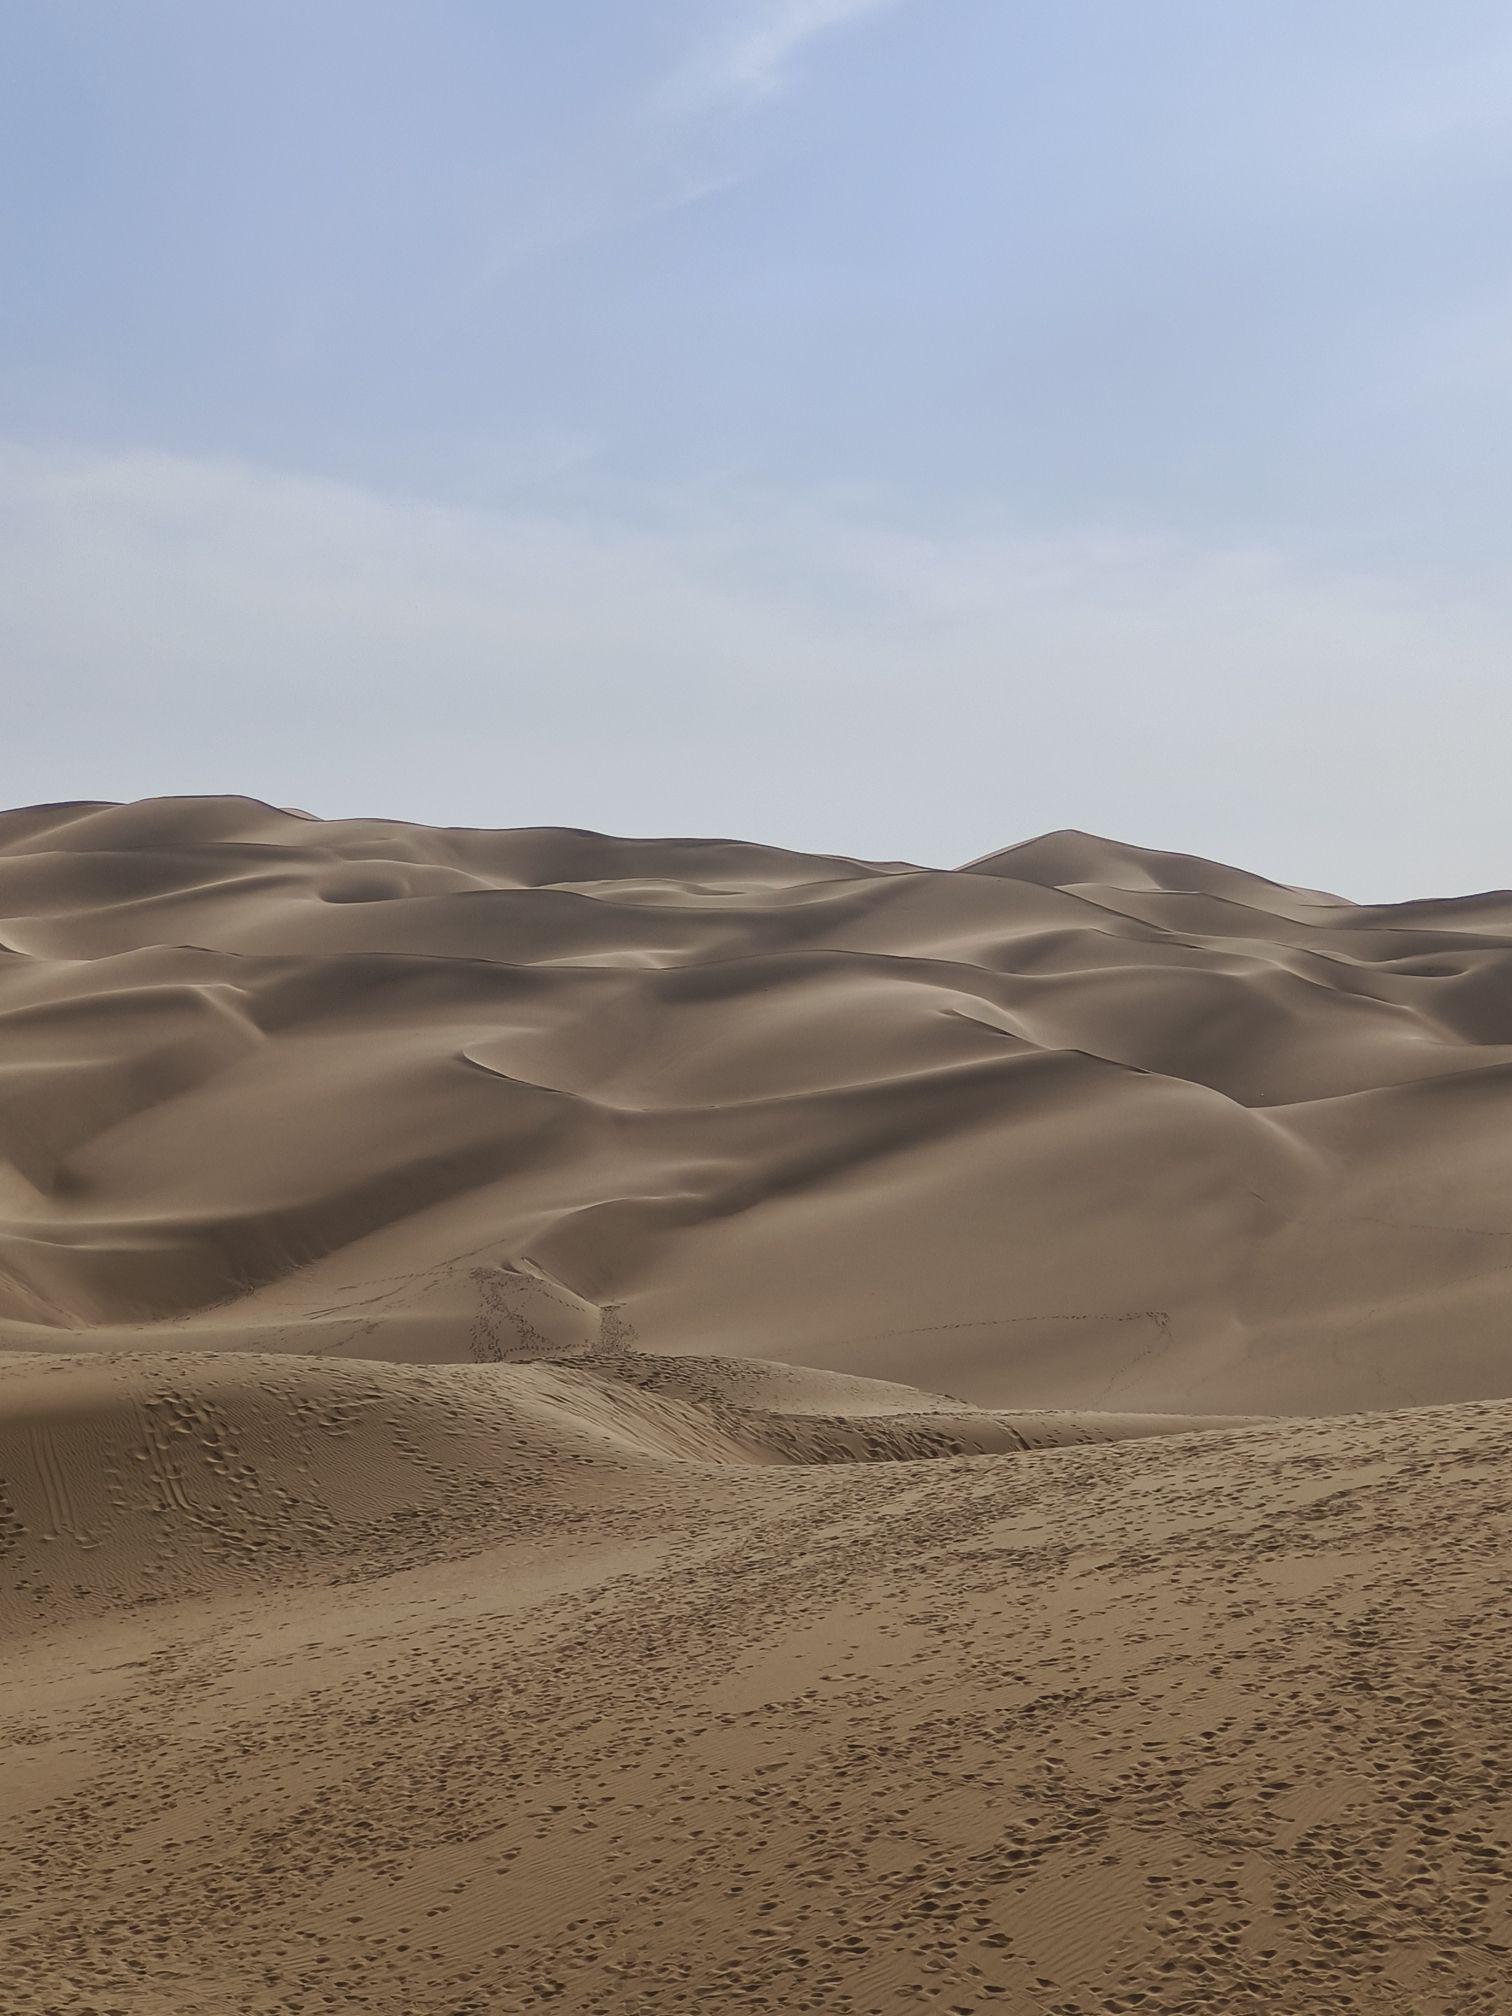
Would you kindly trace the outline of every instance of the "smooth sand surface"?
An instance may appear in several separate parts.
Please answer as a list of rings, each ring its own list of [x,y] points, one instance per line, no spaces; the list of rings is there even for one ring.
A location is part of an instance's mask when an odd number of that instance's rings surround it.
[[[948,873],[719,843],[331,822],[231,799],[43,807],[0,816],[0,1616],[5,1648],[0,2005],[6,2016],[495,2016],[498,2011],[1024,2011],[1056,2016],[1314,2011],[1503,2016],[1512,2006],[1512,1602],[1512,896],[1366,908],[1198,860],[1057,833]]]

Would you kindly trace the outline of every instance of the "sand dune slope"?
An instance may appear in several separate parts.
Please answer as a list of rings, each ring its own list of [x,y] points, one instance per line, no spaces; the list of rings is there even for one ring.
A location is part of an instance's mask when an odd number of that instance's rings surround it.
[[[920,1462],[768,1460],[707,1420],[717,1364],[693,1371],[702,1402],[653,1396],[602,1371],[74,1359],[19,1373],[28,1430],[53,1437],[36,1463],[37,1504],[64,1532],[22,1534],[13,1575],[0,1881],[9,1915],[6,2007],[18,2016],[321,2016],[328,2010],[482,2016],[547,2008],[625,2016],[681,2011],[1034,2011],[1046,2016],[1274,2016],[1274,2011],[1496,2016],[1512,1991],[1512,1683],[1505,1657],[1504,1559],[1512,1538],[1512,1406],[1502,1403]],[[756,1370],[747,1400],[788,1387],[787,1369]],[[100,1505],[127,1500],[107,1533]]]
[[[0,1355],[0,1617],[18,1630],[255,1583],[280,1588],[339,1573],[345,1561],[385,1573],[496,1538],[557,1530],[570,1517],[598,1527],[628,1495],[643,1504],[696,1491],[688,1466],[892,1462],[1116,1441],[1213,1425],[1205,1417],[989,1411],[906,1388],[758,1361],[618,1356],[503,1366],[436,1367],[207,1353]]]
[[[228,798],[37,808],[0,817],[0,1335],[13,1348],[208,1348],[453,1363],[605,1348],[772,1357],[947,1389],[985,1406],[1262,1414],[1434,1402],[1512,1394],[1506,1322],[1512,1270],[1512,896],[1367,908],[1223,867],[1071,834],[1050,835],[949,873],[741,845],[329,822]]]

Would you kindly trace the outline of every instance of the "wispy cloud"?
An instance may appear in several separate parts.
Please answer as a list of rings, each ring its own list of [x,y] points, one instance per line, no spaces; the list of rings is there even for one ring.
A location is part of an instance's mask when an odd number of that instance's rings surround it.
[[[0,450],[0,654],[9,675],[0,800],[235,788],[329,812],[371,811],[488,825],[556,821],[630,830],[730,831],[878,855],[960,860],[1035,830],[1068,823],[1226,855],[1280,875],[1372,897],[1489,881],[1502,857],[1500,763],[1512,731],[1512,602],[1467,599],[1435,582],[1320,571],[1280,552],[1103,534],[1029,538],[1005,523],[898,523],[852,499],[706,489],[585,498],[573,511],[450,508],[243,465],[146,454],[91,455],[13,448]]]
[[[581,160],[565,168],[561,186],[539,210],[516,217],[495,240],[460,293],[452,313],[460,318],[499,284],[542,259],[594,241],[633,224],[708,201],[749,180],[756,167],[744,134],[710,122],[733,108],[753,111],[782,91],[811,43],[905,4],[909,0],[758,0],[727,10],[734,20],[722,35],[697,41],[601,139],[602,152],[586,175]]]
[[[683,111],[732,101],[749,103],[773,96],[790,80],[799,57],[812,42],[901,4],[904,0],[765,0],[721,38],[695,49],[667,82],[664,102]]]

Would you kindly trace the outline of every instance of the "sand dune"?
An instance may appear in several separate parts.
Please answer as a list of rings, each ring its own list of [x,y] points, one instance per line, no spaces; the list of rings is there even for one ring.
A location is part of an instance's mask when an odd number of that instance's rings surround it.
[[[1512,1064],[1512,896],[1369,909],[1201,861],[1056,834],[948,873],[739,845],[324,822],[235,799],[34,809],[0,820],[0,1147],[0,1321],[10,1346],[53,1349],[59,1333],[118,1348],[238,1348],[439,1361],[536,1354],[535,1333],[592,1347],[602,1321],[649,1351],[761,1356],[949,1389],[980,1405],[1298,1414],[1512,1394],[1504,1327],[1512,1244],[1502,1173]]]
[[[238,798],[37,807],[0,816],[0,1619],[5,1636],[4,2016],[491,2016],[514,2011],[1032,2011],[1044,2016],[1272,2016],[1275,2011],[1497,2016],[1512,2005],[1512,1782],[1503,1559],[1512,1538],[1512,895],[1366,907],[1201,860],[1058,832],[948,872],[724,842],[323,821]]]
[[[523,1533],[556,1531],[568,1513],[595,1519],[630,1499],[642,1505],[688,1488],[687,1466],[899,1462],[1069,1446],[1191,1431],[1192,1418],[985,1411],[913,1390],[750,1361],[615,1357],[493,1367],[424,1367],[235,1354],[77,1354],[0,1356],[0,1473],[9,1574],[0,1591],[0,1614],[15,1629],[253,1584],[288,1589],[382,1562],[382,1572]]]
[[[7,2009],[178,2012],[735,2010],[1144,2012],[1501,2011],[1512,1979],[1504,1555],[1512,1539],[1512,1404],[1499,1403],[933,1460],[846,1461],[742,1445],[707,1406],[577,1367],[431,1367],[77,1354],[13,1366],[6,1402],[25,1511],[9,1515],[7,1828],[0,1866],[12,1921]],[[755,1374],[751,1397],[781,1398],[783,1368]]]

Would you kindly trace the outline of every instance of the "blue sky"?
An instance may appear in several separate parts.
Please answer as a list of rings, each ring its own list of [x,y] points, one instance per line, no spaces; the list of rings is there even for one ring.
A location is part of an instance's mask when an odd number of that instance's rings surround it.
[[[1197,851],[1370,898],[1507,882],[1501,753],[1512,743],[1512,599],[1504,554],[1512,494],[1512,22],[1499,5],[1387,0],[530,0],[11,0],[0,16],[0,643],[12,687],[0,799],[237,789],[326,813],[724,833],[945,864],[1061,823]]]

